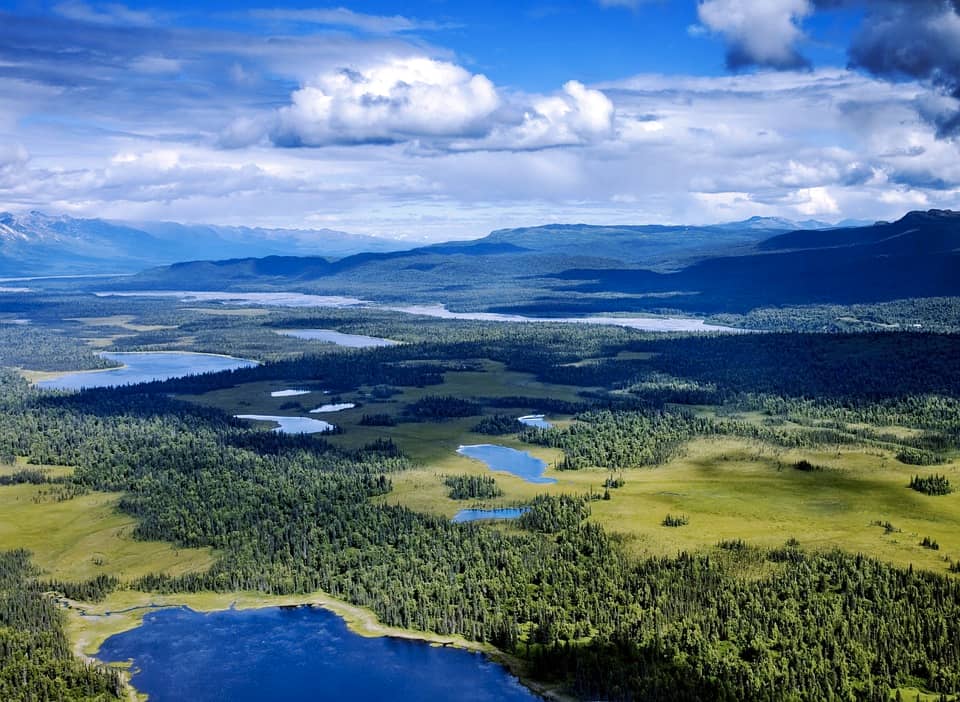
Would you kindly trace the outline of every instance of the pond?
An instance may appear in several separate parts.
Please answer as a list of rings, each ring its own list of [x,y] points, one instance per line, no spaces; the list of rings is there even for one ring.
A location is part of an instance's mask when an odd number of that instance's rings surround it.
[[[284,389],[282,390],[274,391],[270,392],[270,396],[275,398],[280,397],[290,397],[306,395],[311,393],[313,391],[298,389]]]
[[[476,653],[454,648],[432,646],[424,642],[385,637],[368,638],[352,633],[339,617],[324,609],[307,607],[271,608],[200,613],[184,608],[163,609],[146,614],[142,627],[109,637],[96,656],[105,662],[133,661],[133,685],[153,702],[221,702],[259,702],[263,700],[391,700],[413,702],[455,699],[464,702],[533,702],[539,699],[501,666]]]
[[[507,472],[531,483],[544,484],[556,483],[556,479],[543,477],[543,473],[547,466],[545,462],[527,452],[493,444],[459,446],[457,453],[482,462],[486,464],[493,471]]]
[[[325,404],[309,411],[311,414],[322,413],[334,413],[357,407],[354,403],[338,403],[336,404]]]
[[[76,390],[87,388],[113,387],[160,380],[165,380],[199,374],[217,372],[258,365],[255,361],[228,356],[187,352],[103,352],[101,357],[125,364],[121,367],[104,370],[73,372],[35,383],[36,387],[45,389]]]
[[[519,518],[528,508],[501,508],[497,509],[462,509],[450,520],[454,523],[462,523],[475,521],[494,520],[511,520]]]
[[[532,415],[522,416],[518,418],[519,422],[527,426],[545,429],[549,429],[553,427],[553,424],[545,420],[545,415],[541,414],[536,414]]]
[[[265,422],[275,422],[278,426],[272,430],[279,433],[298,434],[324,433],[333,430],[335,426],[327,422],[306,417],[265,415],[247,414],[237,414],[234,418]]]
[[[397,345],[398,342],[387,339],[355,334],[349,334],[327,329],[292,329],[290,330],[277,330],[278,334],[294,337],[299,339],[324,342],[351,348],[366,348],[381,347]]]

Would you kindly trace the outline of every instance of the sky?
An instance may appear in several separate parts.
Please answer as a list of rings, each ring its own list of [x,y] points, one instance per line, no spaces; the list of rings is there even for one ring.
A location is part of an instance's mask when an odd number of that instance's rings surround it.
[[[339,230],[419,241],[479,237],[494,229],[556,222],[701,224],[767,216],[828,221],[894,219],[913,209],[960,207],[960,0],[560,0],[461,2],[442,0],[270,3],[256,0],[132,3],[85,0],[0,0],[0,211],[36,210],[74,216]]]

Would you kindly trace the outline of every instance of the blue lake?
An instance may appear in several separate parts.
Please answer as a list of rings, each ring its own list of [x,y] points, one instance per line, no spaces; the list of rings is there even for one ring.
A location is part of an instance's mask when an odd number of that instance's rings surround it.
[[[366,348],[390,346],[396,345],[398,342],[392,340],[362,335],[342,333],[334,330],[324,329],[296,329],[292,330],[283,330],[276,332],[282,335],[308,340],[325,342],[351,348]]]
[[[539,699],[506,670],[476,653],[395,638],[364,638],[349,631],[342,619],[324,609],[305,607],[223,611],[203,614],[184,608],[158,610],[145,615],[143,626],[108,638],[96,656],[104,662],[133,661],[132,685],[149,696],[150,702],[224,702],[261,702],[265,700],[390,700],[412,702],[456,699],[463,702],[533,702]]]
[[[122,367],[100,371],[70,373],[36,383],[36,387],[49,389],[76,390],[87,388],[112,387],[188,376],[255,366],[255,361],[226,356],[185,352],[154,352],[148,353],[126,352],[106,352],[101,354],[104,358],[124,364]]]
[[[457,449],[457,453],[485,463],[491,470],[510,473],[530,483],[547,484],[556,483],[555,479],[542,477],[547,464],[529,453],[502,446],[490,444],[475,445],[461,446]]]
[[[334,425],[324,421],[306,417],[245,414],[237,414],[234,418],[266,422],[272,422],[279,425],[272,430],[279,433],[298,434],[323,433],[334,429]]]
[[[654,317],[598,316],[580,317],[531,317],[519,315],[483,312],[454,312],[439,304],[397,306],[383,305],[355,298],[335,296],[324,296],[296,293],[260,292],[236,293],[231,292],[159,291],[126,291],[122,292],[96,292],[96,296],[171,297],[186,301],[214,301],[226,304],[259,305],[286,307],[344,308],[353,307],[380,309],[436,318],[504,322],[531,322],[587,324],[620,326],[643,331],[672,332],[680,331],[741,333],[746,330],[707,324],[701,319]]]
[[[510,520],[519,518],[528,508],[502,508],[498,509],[462,509],[450,520],[454,523],[462,523],[475,521],[494,520]]]
[[[518,421],[524,425],[537,428],[548,429],[553,427],[552,423],[545,420],[545,415],[540,414],[538,415],[530,415],[519,417]]]

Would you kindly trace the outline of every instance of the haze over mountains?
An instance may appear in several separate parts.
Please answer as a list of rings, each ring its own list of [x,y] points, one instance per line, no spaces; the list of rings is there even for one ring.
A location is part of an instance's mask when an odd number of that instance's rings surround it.
[[[271,229],[206,225],[189,225],[166,222],[132,223],[49,215],[33,211],[21,214],[0,213],[0,276],[16,276],[134,272],[150,267],[188,260],[242,256],[265,256],[281,254],[306,255],[322,255],[336,258],[366,251],[391,251],[410,247],[410,242],[352,234],[328,229],[311,230]]]
[[[678,310],[691,313],[740,312],[766,306],[825,303],[844,304],[881,302],[906,298],[960,295],[960,212],[935,210],[909,213],[896,222],[857,227],[784,231],[765,221],[703,227],[593,227],[585,225],[558,225],[496,232],[481,240],[428,246],[401,252],[365,253],[333,261],[323,257],[270,257],[182,263],[145,272],[115,284],[114,288],[237,290],[294,290],[324,294],[344,294],[387,302],[442,302],[454,308],[549,315],[599,312]]]
[[[407,250],[416,245],[408,241],[355,234],[329,229],[270,229],[167,222],[118,222],[99,219],[81,219],[33,211],[20,214],[0,213],[0,275],[11,276],[127,273],[176,262],[276,256],[319,256],[333,260],[363,253],[381,253]],[[817,229],[832,226],[819,221],[793,222],[785,219],[755,217],[747,221],[705,226],[660,225],[626,226],[596,226],[581,224],[557,224],[495,231],[480,241],[491,246],[506,244],[537,252],[575,256],[588,252],[591,256],[651,266],[674,260],[677,255],[702,253],[757,241],[782,231],[804,228]],[[459,244],[439,244],[425,249],[434,251]]]

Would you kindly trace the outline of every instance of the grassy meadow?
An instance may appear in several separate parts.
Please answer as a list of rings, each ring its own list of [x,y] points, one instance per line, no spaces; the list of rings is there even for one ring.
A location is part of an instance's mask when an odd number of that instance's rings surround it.
[[[593,501],[591,519],[620,536],[635,556],[666,555],[714,548],[719,541],[741,539],[751,545],[776,548],[792,537],[808,548],[840,548],[873,556],[894,564],[945,573],[949,558],[960,559],[960,491],[947,496],[928,496],[907,488],[911,475],[927,470],[899,463],[892,450],[854,446],[825,449],[787,450],[739,437],[695,438],[678,456],[663,466],[618,471],[626,484],[609,492],[610,499]],[[497,507],[521,505],[540,493],[602,494],[610,471],[596,468],[562,472],[553,468],[563,456],[559,450],[524,444],[515,435],[489,436],[471,432],[480,417],[458,418],[440,422],[402,422],[390,427],[359,425],[363,414],[384,413],[399,417],[403,406],[427,395],[454,395],[465,399],[514,396],[576,400],[578,388],[539,382],[530,374],[507,371],[500,364],[484,360],[483,372],[447,372],[443,386],[408,388],[386,401],[371,401],[365,390],[333,396],[303,383],[254,383],[183,398],[235,413],[298,415],[327,402],[356,402],[358,408],[316,416],[344,427],[344,434],[327,437],[334,444],[352,449],[384,436],[390,436],[412,460],[416,468],[392,475],[393,490],[380,501],[450,518],[464,507]],[[548,464],[546,475],[557,480],[556,484],[532,484],[504,472],[492,472],[482,463],[456,454],[459,445],[491,442],[530,452]],[[443,479],[450,474],[493,475],[504,494],[497,499],[477,502],[450,499]],[[271,399],[269,392],[289,387],[316,390],[310,395]],[[667,513],[687,515],[690,524],[676,529],[661,525]],[[960,485],[960,461],[934,468]],[[906,427],[872,427],[875,431],[909,437],[916,432]],[[802,459],[825,469],[806,473],[792,467]],[[518,415],[539,410],[536,406],[491,410]],[[739,418],[760,424],[765,418],[760,412],[738,414]],[[939,550],[926,549],[919,544],[925,536],[939,544]],[[554,425],[564,426],[572,418],[549,416]],[[698,407],[700,414],[715,415],[716,407]],[[511,529],[510,523],[499,522],[490,528]]]

